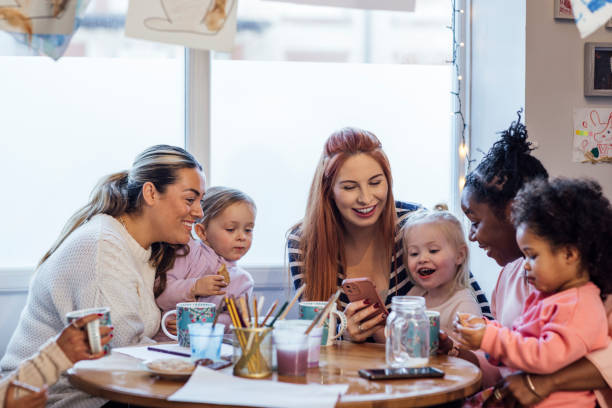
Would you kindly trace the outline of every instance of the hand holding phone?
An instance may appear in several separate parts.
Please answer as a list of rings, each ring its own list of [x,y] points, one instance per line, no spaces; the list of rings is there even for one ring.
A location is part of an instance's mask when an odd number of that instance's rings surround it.
[[[405,379],[422,378],[430,378],[443,377],[444,373],[443,371],[433,367],[425,366],[427,367],[409,367],[395,368],[373,369],[362,369],[358,372],[360,376],[369,380]]]
[[[384,301],[380,297],[373,282],[368,278],[352,278],[343,280],[342,285],[343,290],[351,302],[356,302],[362,300],[367,300],[372,305],[378,304],[377,310],[368,317],[368,320],[377,315],[384,312],[384,313],[388,314]]]

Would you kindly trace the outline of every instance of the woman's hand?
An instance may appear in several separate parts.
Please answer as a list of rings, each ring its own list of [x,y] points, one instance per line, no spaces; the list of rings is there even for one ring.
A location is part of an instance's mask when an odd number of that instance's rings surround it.
[[[476,350],[480,348],[486,327],[486,320],[479,316],[468,314],[462,314],[458,313],[454,323],[454,327],[459,336],[458,336],[457,341],[463,346],[469,349]]]
[[[170,333],[174,335],[177,335],[177,319],[174,317],[168,317],[165,322],[166,330]]]
[[[6,391],[4,408],[21,408],[25,407],[32,408],[44,408],[47,401],[47,386],[45,385],[37,392],[30,391],[29,394],[19,398],[15,398],[15,392],[18,386],[11,381]]]
[[[440,330],[439,333],[439,344],[437,352],[439,354],[448,354],[450,350],[452,350],[454,343],[452,339],[446,334],[444,330]]]
[[[192,295],[196,297],[199,296],[205,296],[223,295],[227,292],[221,290],[227,286],[225,279],[222,275],[207,275],[197,280],[195,284],[191,290]]]
[[[347,330],[352,341],[357,342],[362,342],[375,333],[385,324],[387,316],[386,313],[380,313],[368,320],[364,319],[376,312],[379,308],[378,304],[371,305],[366,299],[348,304],[344,311],[347,321]]]
[[[85,328],[88,323],[101,317],[101,314],[90,314],[75,320],[63,329],[56,342],[71,362],[75,363],[82,360],[88,360],[100,358],[105,355],[105,351],[103,350],[96,354],[92,354]],[[112,339],[113,335],[111,333],[114,327],[110,326],[100,326],[101,345],[104,346]]]
[[[504,403],[516,400],[521,406],[531,406],[540,402],[550,394],[553,390],[553,386],[552,381],[548,380],[547,376],[542,376],[531,374],[529,376],[536,392],[530,389],[527,379],[527,373],[519,372],[508,376],[501,380],[496,386],[504,397]]]

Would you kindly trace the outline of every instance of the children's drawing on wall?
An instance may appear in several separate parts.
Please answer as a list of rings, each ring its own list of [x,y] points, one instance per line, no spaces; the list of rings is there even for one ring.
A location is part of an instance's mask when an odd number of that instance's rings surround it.
[[[125,33],[127,36],[149,40],[177,44],[192,48],[211,49],[222,51],[231,51],[236,30],[236,20],[237,0],[130,0],[128,8]]]
[[[592,33],[605,24],[612,16],[612,2],[608,0],[571,0],[571,5],[576,24],[582,38],[584,38]]]
[[[612,108],[574,108],[573,162],[612,163]]]
[[[407,11],[411,12],[415,10],[415,0],[271,0],[273,1],[277,1],[322,6],[338,7],[362,9],[384,10],[399,11]]]
[[[30,38],[34,34],[61,34],[65,35],[73,33],[74,28],[77,0],[0,0],[0,29],[13,32],[19,32],[26,33]]]

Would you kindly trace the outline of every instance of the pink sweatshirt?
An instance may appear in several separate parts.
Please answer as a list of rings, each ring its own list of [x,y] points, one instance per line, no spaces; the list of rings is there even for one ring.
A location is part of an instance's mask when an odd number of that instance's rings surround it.
[[[487,325],[481,345],[481,349],[489,354],[490,359],[499,361],[511,368],[537,374],[545,374],[554,372],[572,363],[592,351],[606,347],[608,343],[608,329],[603,322],[607,322],[606,311],[599,297],[600,289],[590,282],[580,287],[570,289],[554,294],[544,294],[536,290],[527,298],[522,314],[515,322],[511,329],[504,327],[494,320]],[[595,396],[593,392],[558,392],[552,394],[538,405],[538,407],[558,407],[571,402],[572,407],[590,407],[595,405]]]
[[[523,275],[523,258],[519,258],[503,267],[499,275],[497,283],[491,297],[492,313],[502,325],[509,327],[514,320],[519,317],[522,307],[534,287],[525,282]],[[606,389],[595,391],[599,405],[603,408],[612,408],[612,361],[612,342],[607,347],[588,354],[586,357],[598,370],[610,387]],[[496,367],[489,363],[481,351],[476,352],[483,375],[483,387],[489,387],[494,385],[504,376],[513,371],[505,367]],[[609,337],[612,337],[612,294],[606,298],[605,306],[608,318],[608,325]]]
[[[247,294],[251,297],[254,284],[252,277],[247,271],[237,266],[235,262],[231,262],[216,254],[209,246],[198,240],[191,240],[188,244],[190,251],[187,256],[177,258],[172,269],[167,272],[167,283],[166,288],[156,299],[157,304],[164,313],[175,308],[177,303],[198,301],[214,303],[219,307],[224,297],[233,295],[238,298]],[[225,264],[230,276],[230,283],[224,290],[227,294],[194,298],[189,291],[201,277],[208,275],[215,275],[223,263]],[[228,313],[225,312],[219,316],[219,322],[225,324],[228,331],[231,320]],[[168,340],[161,330],[154,338],[159,341]]]

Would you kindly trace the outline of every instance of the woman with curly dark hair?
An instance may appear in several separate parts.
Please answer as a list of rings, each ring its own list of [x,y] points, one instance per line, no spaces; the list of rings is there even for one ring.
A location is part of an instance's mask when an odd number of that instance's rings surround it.
[[[550,374],[574,362],[591,352],[608,346],[608,332],[606,311],[601,299],[612,291],[612,259],[607,255],[612,245],[612,208],[609,201],[602,195],[601,188],[595,181],[560,179],[549,182],[541,178],[526,184],[517,194],[512,207],[512,222],[517,231],[517,242],[525,258],[524,267],[525,281],[535,288],[527,299],[520,317],[514,321],[511,329],[493,321],[489,322],[477,317],[469,318],[470,324],[457,324],[461,343],[466,347],[486,351],[488,359],[514,370],[522,370],[529,373]],[[561,406],[569,400],[574,407],[595,407],[596,399],[592,391],[553,392],[541,402],[547,406]],[[533,394],[540,396],[530,375],[526,373],[527,384]]]
[[[528,182],[539,178],[548,179],[548,174],[540,161],[531,155],[534,146],[528,141],[527,129],[521,122],[520,111],[518,120],[512,123],[509,128],[501,133],[501,138],[492,147],[478,166],[467,177],[461,200],[462,210],[471,223],[468,238],[486,251],[502,268],[491,296],[491,308],[496,320],[508,328],[520,314],[523,306],[532,289],[524,278],[523,257],[516,240],[516,231],[510,217],[513,202],[519,190]],[[528,386],[525,374],[511,374],[490,364],[482,353],[473,354],[461,349],[460,355],[478,363],[483,372],[483,386],[490,386],[500,381],[496,398],[514,398],[524,405],[533,405],[552,392],[559,390],[598,390],[602,398],[612,403],[612,394],[606,381],[612,384],[612,348],[608,348],[592,353],[554,374],[530,376],[539,396],[535,395]],[[612,311],[612,295],[606,303],[608,311]],[[608,318],[612,326],[612,317]]]

